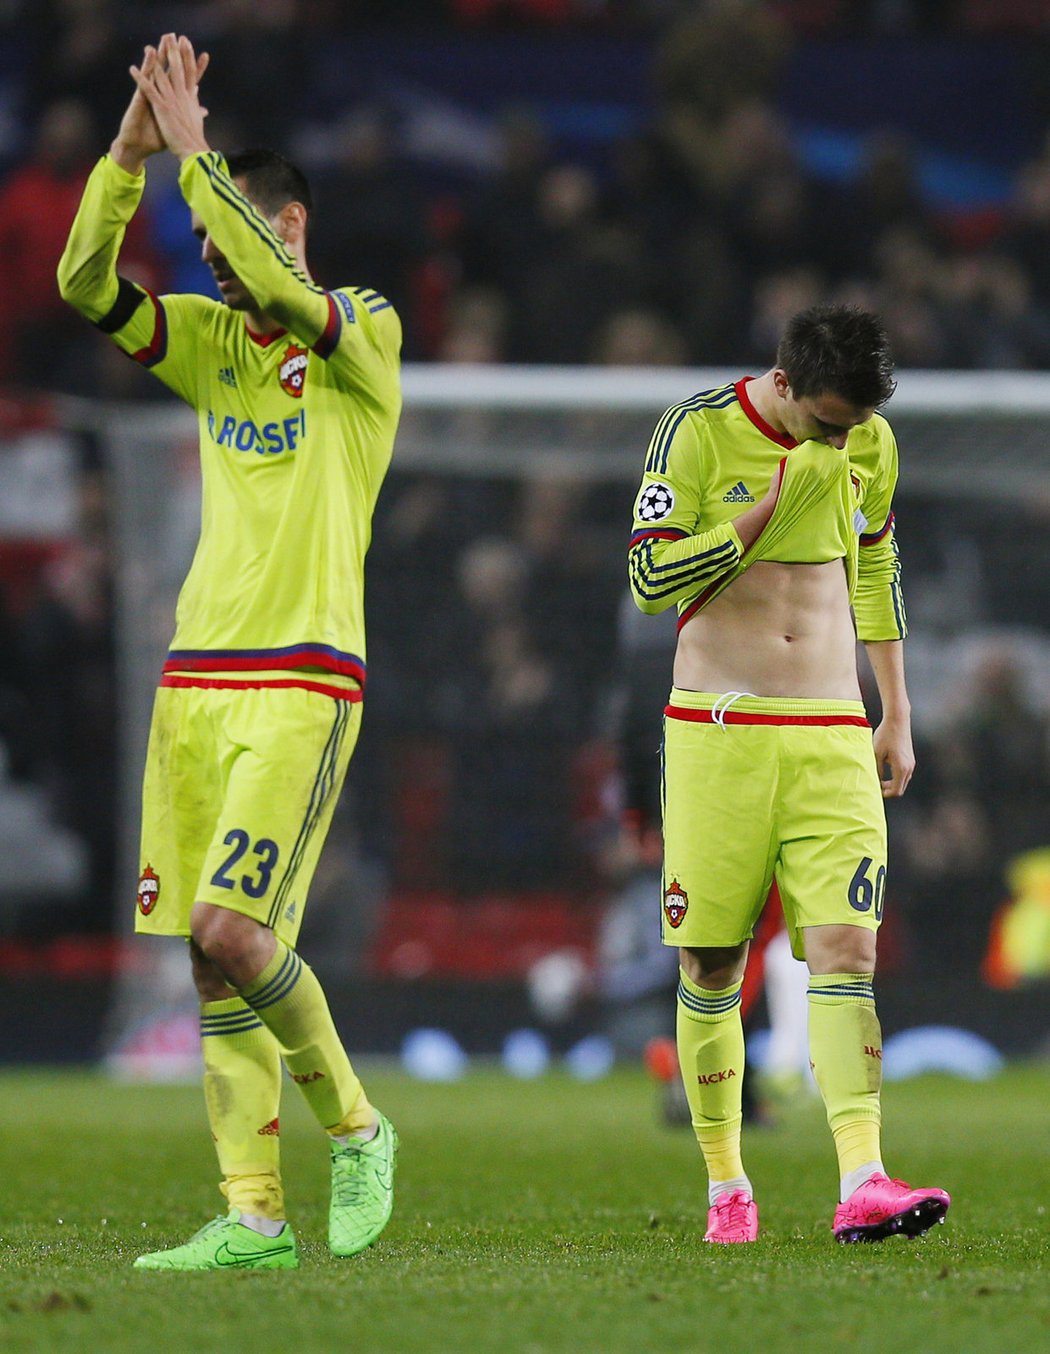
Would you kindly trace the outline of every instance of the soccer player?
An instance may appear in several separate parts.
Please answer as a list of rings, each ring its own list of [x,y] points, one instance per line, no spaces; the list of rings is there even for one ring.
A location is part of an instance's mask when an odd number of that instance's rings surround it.
[[[758,1213],[740,1151],[740,1092],[744,1053],[739,998],[751,934],[774,877],[778,885],[795,956],[808,964],[809,1053],[837,1150],[841,1187],[832,1232],[842,1242],[879,1240],[894,1233],[919,1234],[943,1218],[951,1199],[942,1189],[916,1189],[886,1176],[880,1149],[881,1036],[872,995],[877,936],[887,887],[884,798],[903,794],[914,767],[902,649],[906,630],[891,502],[897,474],[897,446],[880,408],[896,388],[885,334],[876,316],[850,307],[822,307],[797,314],[786,327],[771,371],[702,393],[666,411],[652,438],[636,503],[629,572],[637,606],[649,613],[677,604],[679,630],[670,700],[665,710],[663,940],[680,948],[677,1037],[680,1065],[709,1179],[708,1242],[739,1243],[757,1239]],[[881,697],[883,718],[872,736],[861,700],[856,657],[857,636],[865,643]]]
[[[377,493],[389,463],[399,414],[400,322],[387,300],[364,286],[326,292],[311,280],[304,257],[311,194],[300,172],[275,152],[253,151],[227,161],[207,144],[197,86],[207,63],[186,38],[168,34],[131,70],[137,86],[113,144],[91,174],[58,271],[62,296],[197,410],[203,482],[202,526],[196,553],[179,598],[175,634],[156,699],[144,780],[141,872],[135,925],[139,931],[186,936],[200,1000],[205,1096],[228,1208],[184,1245],[138,1257],[146,1269],[294,1268],[298,1252],[285,1212],[279,1165],[281,1058],[329,1137],[332,1178],[328,1236],[332,1253],[352,1256],[375,1241],[390,1217],[397,1138],[388,1120],[371,1106],[340,1042],[319,981],[294,949],[312,876],[358,732],[364,683],[363,566]],[[154,296],[115,272],[122,236],[143,194],[145,159],[167,147],[181,163],[179,182],[223,301],[192,295]]]

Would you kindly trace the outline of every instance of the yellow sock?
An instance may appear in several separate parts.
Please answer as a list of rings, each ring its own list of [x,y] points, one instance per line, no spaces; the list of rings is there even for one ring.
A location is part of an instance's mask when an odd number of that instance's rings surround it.
[[[835,1140],[841,1177],[862,1166],[880,1160],[882,1044],[881,1031],[875,1008],[871,974],[811,975],[808,988],[810,1057],[814,1075],[825,1104],[828,1122]]]
[[[279,1170],[279,1110],[281,1071],[279,1050],[275,1038],[239,996],[201,1004],[201,1041],[205,1069],[204,1086],[208,1117],[223,1177],[220,1187],[230,1206],[241,1212],[275,1220],[284,1219],[283,1190]]]
[[[243,998],[277,1039],[284,1061],[319,1122],[332,1135],[348,1134],[371,1126],[375,1116],[338,1035],[322,987],[310,967],[278,939],[274,958],[258,977],[240,990]]]
[[[740,1011],[740,982],[724,990],[712,991],[699,987],[680,971],[677,1008],[677,1043],[680,1066],[695,1132],[712,1182],[736,1180],[744,1176],[740,1150],[742,1114],[742,1080],[744,1065],[744,1040]]]

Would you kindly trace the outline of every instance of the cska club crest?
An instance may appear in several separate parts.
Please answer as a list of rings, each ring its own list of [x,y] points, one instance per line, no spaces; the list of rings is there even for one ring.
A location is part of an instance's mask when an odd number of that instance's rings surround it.
[[[301,398],[304,389],[308,360],[308,349],[292,343],[287,348],[281,360],[278,372],[280,385],[285,392],[296,398]]]
[[[681,925],[688,909],[688,895],[681,887],[676,879],[673,879],[664,893],[663,901],[664,913],[671,928],[676,929]]]
[[[148,863],[140,877],[137,890],[137,904],[141,913],[148,916],[154,909],[159,898],[160,886],[159,878]]]

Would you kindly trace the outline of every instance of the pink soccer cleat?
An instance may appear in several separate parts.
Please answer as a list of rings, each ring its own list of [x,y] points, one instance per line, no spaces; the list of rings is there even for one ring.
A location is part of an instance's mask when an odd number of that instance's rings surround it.
[[[726,1244],[753,1242],[758,1238],[759,1225],[757,1205],[752,1197],[742,1188],[719,1195],[709,1210],[707,1231],[704,1238],[706,1242]]]
[[[951,1201],[948,1192],[937,1188],[913,1189],[903,1181],[890,1179],[884,1174],[876,1173],[854,1191],[846,1202],[837,1206],[833,1224],[833,1233],[837,1241],[843,1244],[880,1241],[894,1235],[902,1235],[910,1238],[923,1234],[935,1224],[943,1222]]]

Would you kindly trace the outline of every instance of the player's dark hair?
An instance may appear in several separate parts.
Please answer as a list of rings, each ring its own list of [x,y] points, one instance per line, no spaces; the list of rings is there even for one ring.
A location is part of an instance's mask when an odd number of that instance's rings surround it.
[[[842,305],[814,306],[795,315],[788,323],[778,346],[776,364],[786,372],[793,396],[801,398],[833,393],[859,409],[878,408],[888,400],[896,388],[893,372],[894,365],[885,329],[877,316],[858,307]]]
[[[279,152],[264,148],[249,148],[227,157],[227,166],[231,178],[244,180],[248,197],[270,218],[292,201],[300,202],[310,215],[313,211],[313,200],[309,183],[301,170]]]

